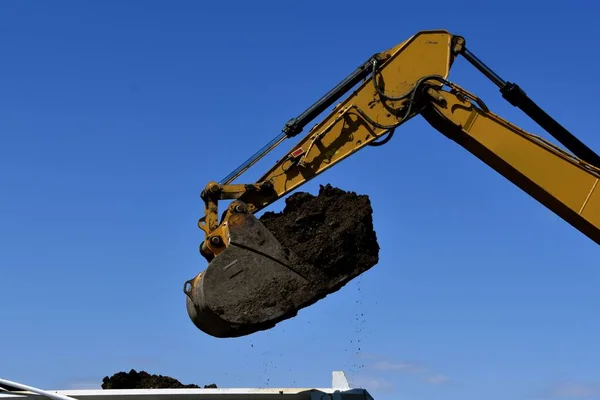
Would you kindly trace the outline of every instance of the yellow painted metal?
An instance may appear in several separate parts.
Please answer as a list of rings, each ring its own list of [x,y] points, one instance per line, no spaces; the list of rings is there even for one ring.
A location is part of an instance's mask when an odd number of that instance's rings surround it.
[[[257,181],[262,182],[270,181],[275,192],[267,197],[249,194],[243,196],[244,201],[255,206],[257,210],[266,206],[276,199],[290,192],[387,133],[391,127],[395,127],[415,115],[417,110],[413,110],[406,118],[400,107],[408,103],[408,99],[383,103],[370,78],[363,83],[308,133],[288,154],[301,149],[302,154],[298,160],[286,156],[279,161]],[[383,60],[376,78],[386,83],[381,89],[390,97],[397,97],[411,92],[419,80],[425,76],[432,75],[447,77],[455,57],[452,51],[452,35],[446,31],[422,31],[393,48],[378,55]],[[400,111],[394,116],[386,106]],[[379,127],[373,125],[369,120],[376,122]],[[431,85],[439,85],[438,81]]]
[[[456,85],[452,85],[450,91],[430,89],[428,93],[434,101],[420,113],[430,124],[442,133],[459,144],[509,180],[600,245],[600,187],[598,183],[600,176],[600,170],[574,157],[540,137],[527,132],[488,110],[480,100]]]
[[[597,169],[539,137],[526,132],[493,113],[475,96],[446,80],[452,65],[464,45],[464,39],[442,30],[420,32],[394,47],[376,55],[376,72],[361,84],[318,123],[284,156],[254,184],[218,185],[212,181],[202,193],[206,204],[204,219],[199,220],[199,226],[206,234],[200,252],[209,260],[223,251],[228,245],[227,222],[239,204],[246,207],[246,211],[254,213],[274,202],[366,146],[378,143],[400,125],[416,115],[421,115],[436,129],[456,142],[600,245],[600,173]],[[218,200],[237,199],[226,211],[220,223],[218,219]]]

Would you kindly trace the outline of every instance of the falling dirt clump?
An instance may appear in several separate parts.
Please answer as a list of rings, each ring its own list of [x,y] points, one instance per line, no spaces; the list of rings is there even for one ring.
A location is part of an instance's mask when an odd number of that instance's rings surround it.
[[[258,220],[253,216],[241,216],[236,220],[229,219],[230,246],[214,260],[204,273],[201,285],[196,286],[192,296],[197,296],[199,307],[194,307],[188,300],[188,310],[194,322],[202,321],[197,326],[215,337],[237,337],[272,328],[279,322],[293,317],[302,309],[337,291],[353,279],[375,266],[379,259],[379,248],[372,218],[373,211],[368,196],[345,191],[330,185],[321,186],[317,195],[304,192],[295,193],[286,199],[284,209],[280,212],[265,212]]]
[[[107,376],[103,378],[102,389],[150,389],[179,388],[201,388],[200,386],[193,384],[183,384],[177,380],[167,376],[152,374],[152,375],[144,371],[137,372],[133,368],[129,373],[125,372],[119,372],[109,377]],[[204,388],[217,388],[216,384],[205,385]]]

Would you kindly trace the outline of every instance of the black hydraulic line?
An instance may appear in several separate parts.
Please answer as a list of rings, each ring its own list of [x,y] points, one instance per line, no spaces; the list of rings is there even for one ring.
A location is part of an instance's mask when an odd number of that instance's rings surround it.
[[[471,52],[466,48],[462,48],[462,55],[474,66],[500,88],[504,87],[506,85],[506,81],[505,81],[491,69],[480,60]]]
[[[301,114],[297,117],[291,119],[287,122],[282,130],[288,138],[293,137],[301,133],[305,126],[315,119],[319,115],[340,98],[359,82],[367,77],[371,71],[371,67],[374,57],[372,57],[322,97]]]
[[[285,125],[281,132],[260,150],[220,181],[220,184],[225,185],[230,183],[286,139],[293,137],[301,133],[304,127],[316,118],[331,105],[345,94],[359,82],[367,77],[371,71],[373,62],[378,58],[376,54],[356,69],[356,70],[342,81],[296,118],[290,119]]]
[[[505,81],[467,49],[463,47],[462,55],[476,68],[498,86],[503,97],[512,105],[520,109],[540,126],[561,143],[577,157],[593,165],[600,169],[600,156],[586,145],[537,105],[524,91],[519,85],[514,83]]]

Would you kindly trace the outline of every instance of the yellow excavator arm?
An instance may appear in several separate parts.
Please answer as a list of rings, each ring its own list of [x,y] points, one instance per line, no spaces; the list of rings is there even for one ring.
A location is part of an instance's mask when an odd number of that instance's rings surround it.
[[[200,195],[205,203],[205,215],[198,223],[206,235],[200,247],[201,254],[210,262],[218,258],[230,245],[231,228],[244,222],[238,215],[251,215],[266,207],[351,155],[368,146],[378,146],[387,143],[400,125],[418,115],[422,116],[432,127],[467,150],[594,241],[600,245],[600,190],[597,185],[600,174],[600,157],[536,105],[518,85],[505,81],[467,49],[465,39],[443,30],[421,31],[389,50],[374,55],[298,117],[289,121],[281,133],[256,154],[220,182],[210,182]],[[462,56],[498,86],[503,97],[530,117],[566,148],[559,148],[546,140],[523,130],[490,111],[482,100],[449,80],[450,69],[458,56]],[[292,149],[256,182],[249,184],[231,184],[246,170],[281,143],[302,133],[303,129],[336,103],[334,109],[311,128]],[[188,297],[188,311],[196,326],[209,333],[208,320],[202,309],[201,274],[187,282],[184,290]],[[219,221],[218,202],[226,199],[233,200]],[[339,100],[354,88],[346,98]]]

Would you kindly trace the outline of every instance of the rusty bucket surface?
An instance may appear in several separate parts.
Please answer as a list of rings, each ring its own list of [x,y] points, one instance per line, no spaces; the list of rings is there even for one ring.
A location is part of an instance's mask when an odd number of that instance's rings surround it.
[[[188,314],[197,328],[209,335],[220,338],[244,336],[262,330],[271,328],[278,322],[296,315],[299,306],[306,300],[304,294],[308,295],[309,282],[299,271],[300,266],[294,263],[295,256],[283,247],[270,231],[253,214],[234,214],[228,221],[230,242],[225,250],[211,261],[206,269],[191,280],[187,281],[184,289]]]

